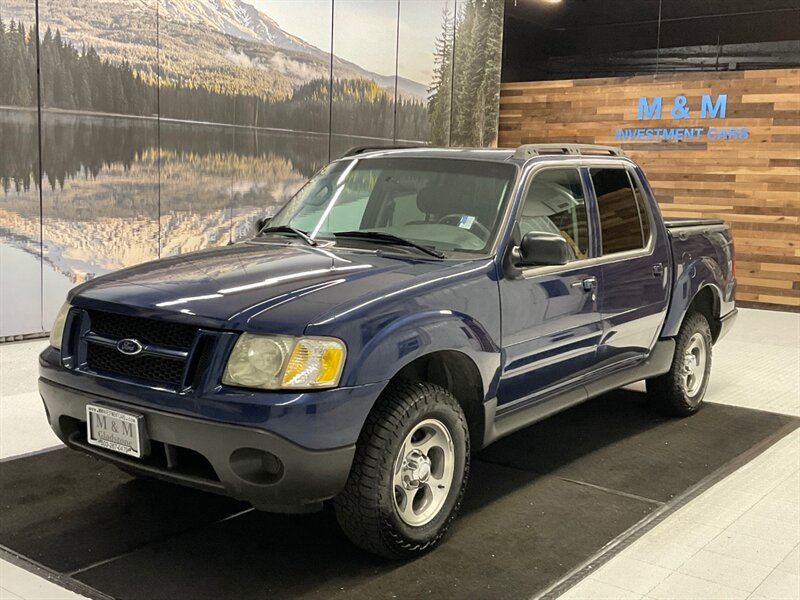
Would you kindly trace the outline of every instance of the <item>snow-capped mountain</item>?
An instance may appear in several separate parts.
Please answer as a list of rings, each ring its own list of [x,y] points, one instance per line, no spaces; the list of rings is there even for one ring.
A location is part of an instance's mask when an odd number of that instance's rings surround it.
[[[190,25],[200,24],[226,34],[246,41],[266,43],[278,48],[315,54],[320,53],[327,55],[325,52],[282,30],[276,21],[250,4],[241,0],[160,0],[159,3],[165,17],[175,22]]]
[[[184,25],[205,27],[246,42],[269,45],[277,49],[303,54],[318,60],[329,61],[329,52],[319,48],[283,30],[276,21],[252,5],[242,0],[159,0],[159,4],[165,18]],[[393,75],[378,74],[367,70],[354,63],[335,57],[337,71],[348,77],[361,77],[374,80],[379,86],[389,88],[394,87],[395,79]],[[427,96],[427,88],[423,84],[401,77],[397,82],[401,93],[424,100]]]
[[[140,71],[159,74],[174,83],[282,98],[313,78],[328,78],[330,71],[330,50],[319,48],[286,31],[271,17],[244,0],[39,0],[40,31],[59,30],[63,38],[77,47],[93,46],[102,57],[115,61],[125,59]],[[337,78],[369,78],[383,88],[394,90],[395,74],[377,74],[341,57],[334,57],[334,68]],[[30,25],[34,18],[30,0],[1,0],[5,20],[16,19]],[[427,85],[400,77],[396,80],[401,95],[426,101]],[[159,48],[160,66],[156,67],[156,44]],[[253,77],[250,69],[259,69],[259,76]],[[158,11],[153,10],[157,1]]]

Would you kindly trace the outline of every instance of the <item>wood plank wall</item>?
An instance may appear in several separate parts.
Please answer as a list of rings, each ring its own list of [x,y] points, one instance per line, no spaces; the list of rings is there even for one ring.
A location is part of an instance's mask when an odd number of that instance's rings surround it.
[[[582,142],[620,146],[644,168],[665,216],[722,217],[732,226],[737,257],[738,301],[778,307],[800,307],[800,68],[726,72],[712,72],[502,84],[500,104],[499,147],[515,147],[524,143],[553,142]],[[682,141],[616,141],[616,129],[641,128],[748,128],[748,139],[710,140],[708,136]],[[727,118],[699,119],[702,95],[710,95],[713,101],[721,94],[727,94]],[[662,120],[637,121],[639,97],[651,99],[662,96]],[[691,117],[675,121],[671,116],[675,96],[686,95]]]

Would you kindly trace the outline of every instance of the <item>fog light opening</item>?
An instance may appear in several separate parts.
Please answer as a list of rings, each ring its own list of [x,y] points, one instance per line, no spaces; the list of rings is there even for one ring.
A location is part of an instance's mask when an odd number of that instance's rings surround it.
[[[266,485],[273,484],[280,480],[283,475],[283,464],[278,457],[266,451],[250,448],[240,448],[232,453],[229,461],[232,471],[243,480],[249,483],[257,485]]]

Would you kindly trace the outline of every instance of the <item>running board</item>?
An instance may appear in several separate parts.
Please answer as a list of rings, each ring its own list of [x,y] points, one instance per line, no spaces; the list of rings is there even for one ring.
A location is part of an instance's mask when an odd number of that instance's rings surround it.
[[[670,370],[675,350],[675,341],[671,339],[658,341],[647,359],[633,367],[620,370],[564,392],[558,393],[497,415],[497,398],[493,398],[484,404],[485,429],[482,447],[486,447],[493,442],[512,433],[590,399],[638,381],[658,376],[666,373]]]

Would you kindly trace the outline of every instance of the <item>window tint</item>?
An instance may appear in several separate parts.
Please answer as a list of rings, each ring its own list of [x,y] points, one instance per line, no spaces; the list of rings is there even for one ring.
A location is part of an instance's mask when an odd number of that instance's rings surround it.
[[[589,237],[584,194],[579,172],[575,169],[545,169],[535,175],[528,189],[518,222],[522,236],[530,232],[542,232],[559,234],[566,240],[572,255],[572,260],[587,258],[589,254]]]
[[[648,244],[650,233],[650,227],[641,192],[634,189],[633,185],[626,169],[615,168],[613,169],[590,169],[591,176],[597,198],[602,238],[602,251],[604,255],[643,248]]]

